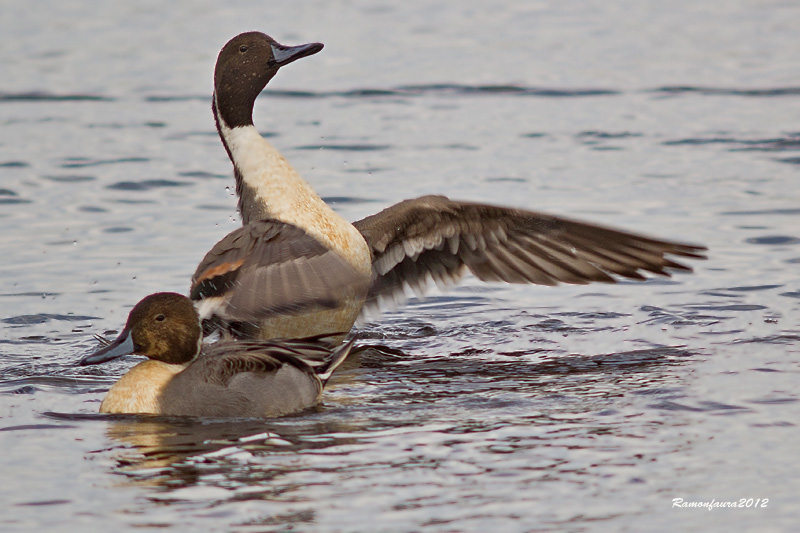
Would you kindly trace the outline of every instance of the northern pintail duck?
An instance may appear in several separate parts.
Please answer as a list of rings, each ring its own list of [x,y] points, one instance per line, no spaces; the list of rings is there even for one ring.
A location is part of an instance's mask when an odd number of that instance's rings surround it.
[[[191,292],[207,324],[235,332],[238,326],[245,336],[295,337],[349,330],[366,306],[401,295],[407,287],[420,291],[431,281],[448,284],[456,281],[469,271],[481,280],[550,285],[565,283],[615,282],[615,276],[638,280],[645,279],[644,272],[670,276],[669,270],[692,271],[667,256],[703,259],[705,247],[666,241],[546,214],[519,209],[451,200],[443,196],[426,196],[402,202],[351,224],[331,209],[254,126],[252,116],[255,99],[282,66],[323,49],[319,42],[287,48],[263,33],[253,32],[236,36],[221,49],[215,69],[215,88],[212,107],[219,135],[233,164],[243,226],[221,241],[204,258],[193,277]]]
[[[150,358],[133,367],[110,388],[100,407],[100,413],[144,413],[165,415],[211,417],[275,417],[300,411],[319,403],[325,382],[348,355],[353,342],[346,343],[334,349],[335,344],[326,337],[273,341],[221,341],[204,346],[199,316],[189,298],[175,293],[156,293],[143,299],[130,312],[126,325],[115,341],[79,361],[81,365],[99,364],[127,354],[139,354]]]

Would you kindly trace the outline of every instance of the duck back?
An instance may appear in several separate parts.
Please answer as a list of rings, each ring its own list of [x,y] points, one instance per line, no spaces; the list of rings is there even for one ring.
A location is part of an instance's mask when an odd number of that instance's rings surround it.
[[[230,345],[246,345],[246,343],[220,343],[168,382],[159,398],[159,413],[167,415],[210,417],[276,417],[300,411],[319,403],[323,385],[311,367],[299,361],[295,362],[284,361],[263,353],[231,350]]]

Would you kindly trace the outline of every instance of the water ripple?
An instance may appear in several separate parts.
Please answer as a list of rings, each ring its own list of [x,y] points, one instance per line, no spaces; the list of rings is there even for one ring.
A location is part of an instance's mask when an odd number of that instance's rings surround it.
[[[753,210],[729,211],[721,212],[720,215],[743,216],[779,215],[787,215],[791,216],[796,215],[800,215],[800,208],[779,208],[775,209]]]
[[[673,95],[678,94],[697,94],[715,96],[721,95],[726,96],[765,97],[793,96],[800,95],[800,87],[786,87],[755,89],[717,88],[712,87],[690,86],[665,86],[659,88],[646,90],[646,92],[660,93]]]
[[[585,143],[597,142],[595,141],[616,139],[635,138],[642,137],[643,133],[627,132],[628,131],[614,133],[599,131],[585,131],[577,134],[576,137],[586,139]]]
[[[61,425],[49,424],[31,424],[27,425],[23,425],[13,426],[4,427],[0,428],[0,432],[10,431],[31,430],[45,430],[60,429],[75,428],[76,426]]]
[[[276,98],[305,99],[340,98],[365,99],[429,96],[445,95],[450,96],[514,96],[550,98],[573,98],[607,96],[617,96],[629,93],[645,93],[669,95],[731,96],[744,97],[772,97],[795,96],[800,94],[800,87],[786,87],[755,89],[745,88],[724,88],[689,86],[667,86],[648,89],[627,91],[620,89],[598,88],[594,87],[576,88],[540,87],[510,84],[473,85],[453,83],[440,83],[436,84],[414,84],[385,88],[359,88],[344,90],[328,91],[284,90],[266,89],[261,96]],[[143,99],[148,102],[199,101],[210,101],[211,95],[149,95]],[[85,97],[101,99],[104,97]]]
[[[110,97],[86,94],[77,94],[59,95],[50,93],[34,91],[36,92],[14,93],[10,93],[0,94],[0,102],[65,102],[88,101],[113,102],[115,99]]]
[[[153,189],[169,187],[178,187],[191,185],[190,183],[171,180],[159,179],[155,179],[151,180],[145,180],[137,182],[127,181],[119,182],[107,186],[106,189],[129,191],[145,191]]]
[[[682,309],[678,310],[669,310],[653,306],[642,306],[641,310],[647,312],[650,318],[639,323],[641,324],[658,324],[679,326],[692,325],[698,325],[707,326],[715,324],[727,319],[727,317],[698,313],[698,311],[705,310],[719,310],[718,306],[702,306],[686,305],[686,310]]]
[[[96,177],[87,175],[66,175],[62,176],[48,175],[43,176],[43,178],[53,182],[62,183],[78,183],[96,180]]]
[[[789,236],[776,235],[774,236],[765,236],[749,238],[744,241],[749,244],[768,245],[791,245],[800,244],[800,238]]]
[[[729,305],[691,305],[687,307],[697,310],[716,311],[735,311],[739,312],[752,311],[767,309],[767,307],[763,305],[747,304],[733,304]]]
[[[740,139],[728,137],[689,138],[665,141],[661,144],[668,146],[695,145],[710,145],[715,144],[728,145],[732,145],[731,151],[762,151],[766,152],[789,151],[800,150],[800,134],[793,133],[785,137],[762,139]]]
[[[792,345],[800,342],[800,335],[787,333],[788,334],[780,334],[768,336],[758,337],[750,339],[739,339],[731,341],[731,344],[790,344]],[[763,371],[780,371],[775,369],[767,369]]]
[[[386,150],[392,148],[390,145],[355,144],[354,144],[320,144],[316,145],[306,145],[295,147],[296,150],[325,150],[348,151],[356,151],[358,152]]]
[[[228,174],[223,174],[213,173],[205,171],[184,171],[178,173],[179,176],[184,177],[192,178],[209,179],[227,179],[231,176]]]
[[[354,204],[373,203],[377,200],[371,199],[358,197],[340,196],[327,196],[323,197],[323,201],[328,204]]]
[[[9,189],[0,189],[0,205],[23,204],[27,204],[32,202],[30,200],[19,198],[17,193]]]
[[[150,159],[142,157],[129,157],[127,158],[120,158],[104,160],[97,159],[93,160],[85,158],[67,158],[60,166],[63,168],[79,168],[121,163],[142,162],[149,162]]]
[[[50,314],[46,314],[25,315],[21,315],[7,318],[0,320],[0,322],[12,325],[22,325],[24,326],[43,323],[51,321],[57,321],[72,322],[81,321],[96,320],[100,317],[90,316],[72,315]]]
[[[619,95],[621,91],[595,88],[572,89],[532,87],[510,84],[486,85],[470,85],[450,83],[442,84],[403,85],[392,88],[362,88],[340,91],[325,91],[267,90],[263,94],[270,97],[289,98],[366,98],[370,99],[389,97],[424,96],[436,95],[461,96],[487,95],[492,96],[498,95],[505,96],[529,96],[551,98],[589,97]]]

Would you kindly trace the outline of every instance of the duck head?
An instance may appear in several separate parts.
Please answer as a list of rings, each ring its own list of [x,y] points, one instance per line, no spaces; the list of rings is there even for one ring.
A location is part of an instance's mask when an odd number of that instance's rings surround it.
[[[184,364],[190,362],[199,354],[202,344],[202,332],[199,317],[191,301],[183,295],[165,292],[148,295],[134,307],[130,313],[125,327],[116,339],[108,345],[81,360],[79,364],[83,366],[103,363],[124,355],[133,354],[143,355],[170,364]]]
[[[213,104],[216,119],[223,122],[229,128],[252,125],[252,113],[255,99],[281,67],[296,60],[319,52],[324,46],[320,43],[312,43],[294,46],[286,46],[279,43],[269,36],[259,32],[249,32],[238,35],[229,41],[220,51],[215,68],[214,81],[215,90]]]

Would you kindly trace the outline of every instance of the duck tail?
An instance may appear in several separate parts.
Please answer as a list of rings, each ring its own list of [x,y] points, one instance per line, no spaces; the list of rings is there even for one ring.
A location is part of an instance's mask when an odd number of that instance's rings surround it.
[[[327,383],[328,380],[336,369],[343,363],[350,353],[356,338],[351,338],[351,339],[332,350],[328,356],[326,356],[322,365],[314,367],[315,372],[323,384]]]

